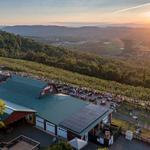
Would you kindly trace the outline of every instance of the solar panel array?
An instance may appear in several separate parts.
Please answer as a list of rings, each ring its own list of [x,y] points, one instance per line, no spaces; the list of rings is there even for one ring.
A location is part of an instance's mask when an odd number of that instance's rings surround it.
[[[103,115],[104,115],[104,113],[108,111],[108,109],[104,107],[92,104],[88,104],[90,105],[85,106],[83,109],[76,113],[72,115],[68,118],[64,120],[64,121],[60,123],[60,125],[73,131],[77,133],[80,133],[95,121]]]

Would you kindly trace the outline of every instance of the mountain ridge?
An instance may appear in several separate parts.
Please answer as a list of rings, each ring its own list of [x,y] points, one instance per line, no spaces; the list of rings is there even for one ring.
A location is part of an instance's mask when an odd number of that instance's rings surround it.
[[[114,38],[118,36],[120,37],[121,36],[122,38],[122,33],[123,31],[125,35],[127,33],[131,30],[135,30],[135,29],[127,27],[102,27],[92,26],[74,27],[70,27],[53,25],[49,26],[39,25],[33,25],[29,26],[23,25],[24,26],[21,25],[17,26],[8,26],[3,28],[4,31],[16,34],[19,34],[23,36],[34,36],[41,37],[58,36],[67,36],[78,37],[82,37],[86,39],[87,39],[87,37],[91,39],[94,38],[94,39],[103,38],[101,39],[110,38]]]

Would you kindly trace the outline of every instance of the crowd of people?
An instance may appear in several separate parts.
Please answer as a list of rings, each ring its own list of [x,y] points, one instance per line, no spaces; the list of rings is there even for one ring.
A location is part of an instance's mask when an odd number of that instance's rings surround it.
[[[113,108],[114,108],[120,103],[123,101],[124,101],[125,97],[120,95],[113,94],[108,92],[101,92],[94,90],[89,89],[85,87],[81,87],[77,86],[62,82],[62,81],[51,80],[44,77],[35,76],[30,74],[25,73],[11,72],[11,74],[19,75],[25,77],[29,77],[40,80],[44,81],[49,84],[50,83],[55,85],[59,93],[65,94],[68,95],[81,99],[85,101],[87,101],[91,102],[95,104],[107,106]]]
[[[95,90],[93,90],[83,87],[78,87],[67,84],[56,84],[57,88],[60,93],[62,93],[76,97],[81,99],[87,101],[97,104],[102,105],[109,105],[107,104],[112,105],[109,107],[116,107],[116,103],[115,105],[116,101],[117,103],[121,103],[124,99],[124,97],[117,95],[112,94],[107,92],[99,92]]]

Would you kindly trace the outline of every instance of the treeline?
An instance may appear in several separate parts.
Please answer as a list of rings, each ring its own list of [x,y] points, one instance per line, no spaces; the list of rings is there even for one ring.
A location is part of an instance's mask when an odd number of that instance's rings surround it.
[[[0,32],[0,56],[21,59],[29,60],[45,64],[51,66],[57,67],[75,72],[77,72],[81,74],[85,74],[91,76],[108,80],[111,80],[119,82],[136,86],[141,86],[150,88],[150,68],[149,70],[150,63],[149,61],[145,62],[141,61],[135,62],[130,60],[126,60],[115,58],[104,58],[94,55],[86,53],[74,52],[62,47],[57,47],[46,45],[41,44],[34,41],[30,39],[25,38],[4,32]]]

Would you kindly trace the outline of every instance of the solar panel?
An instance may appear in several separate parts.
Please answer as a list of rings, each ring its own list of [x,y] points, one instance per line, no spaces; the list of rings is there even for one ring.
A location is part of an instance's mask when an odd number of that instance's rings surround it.
[[[60,125],[69,129],[78,133],[80,133],[95,121],[103,115],[108,111],[108,109],[104,107],[92,104],[88,104],[90,105],[85,106],[83,109],[67,118],[62,122],[61,121]]]

